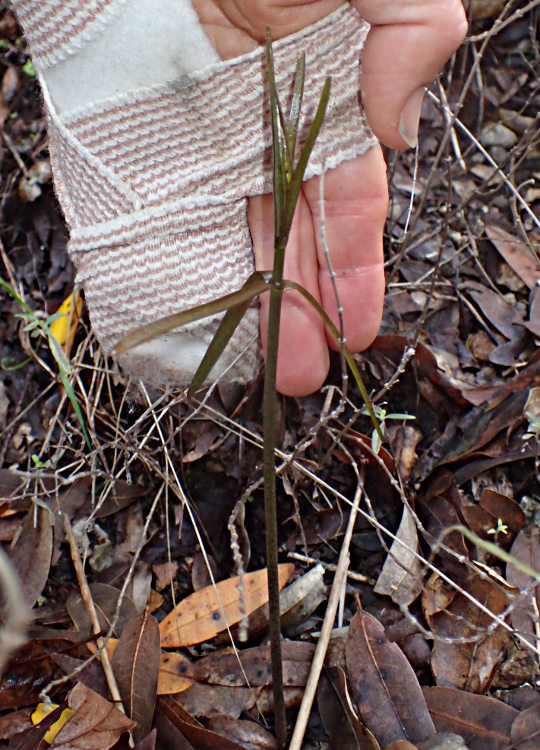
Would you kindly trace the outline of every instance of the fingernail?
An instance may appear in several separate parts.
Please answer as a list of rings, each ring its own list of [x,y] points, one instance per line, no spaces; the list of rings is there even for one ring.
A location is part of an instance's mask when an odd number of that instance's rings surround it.
[[[411,148],[417,146],[419,125],[424,94],[424,88],[422,87],[414,92],[409,99],[402,111],[398,128],[400,135]]]

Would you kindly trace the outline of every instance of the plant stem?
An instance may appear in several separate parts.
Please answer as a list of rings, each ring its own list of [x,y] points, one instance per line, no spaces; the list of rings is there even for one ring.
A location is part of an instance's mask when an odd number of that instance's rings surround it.
[[[281,306],[283,290],[280,281],[283,274],[283,258],[286,244],[276,245],[270,293],[267,347],[263,397],[263,428],[264,446],[263,450],[264,470],[264,490],[266,537],[266,554],[269,608],[269,628],[271,648],[272,681],[276,738],[280,750],[286,746],[286,725],[281,648],[280,608],[279,603],[277,506],[276,491],[275,457],[276,435],[276,403],[277,399],[276,382]]]

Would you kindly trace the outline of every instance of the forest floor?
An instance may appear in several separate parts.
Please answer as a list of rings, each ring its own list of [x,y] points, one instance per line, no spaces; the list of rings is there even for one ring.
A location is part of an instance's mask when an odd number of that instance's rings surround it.
[[[540,434],[540,3],[508,2],[498,16],[474,21],[470,36],[426,96],[417,152],[387,153],[391,198],[385,234],[387,294],[381,333],[369,350],[355,357],[388,438],[379,451],[353,382],[344,393],[339,356],[322,391],[304,399],[280,399],[278,481],[286,705],[292,729],[322,622],[352,504],[360,500],[336,622],[305,737],[304,750],[349,748],[531,750],[540,744],[540,501],[538,439]],[[138,725],[131,731],[136,748],[274,748],[268,650],[266,645],[264,508],[262,495],[261,378],[245,389],[218,385],[201,401],[188,400],[181,392],[146,395],[136,401],[114,363],[104,358],[84,310],[69,345],[70,369],[63,372],[78,403],[90,448],[52,355],[46,322],[73,289],[74,271],[66,255],[66,229],[51,184],[45,123],[39,100],[39,88],[20,31],[5,3],[0,3],[2,225],[0,274],[19,299],[0,288],[0,541],[12,565],[0,557],[4,605],[0,637],[0,748],[43,748],[46,728],[69,705],[74,712],[52,747],[96,748],[128,747],[131,721],[113,705],[112,678],[104,679],[109,660],[127,715]],[[107,646],[110,657],[85,663],[100,644],[87,613],[94,604],[100,634],[121,638]],[[37,729],[30,718],[44,696],[60,706]],[[21,585],[13,591],[9,572],[15,570]]]

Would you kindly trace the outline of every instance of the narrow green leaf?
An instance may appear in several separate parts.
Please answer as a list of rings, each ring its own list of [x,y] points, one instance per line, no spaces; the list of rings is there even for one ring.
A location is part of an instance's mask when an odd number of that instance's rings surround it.
[[[291,159],[294,159],[301,110],[303,98],[305,75],[305,54],[303,54],[298,62],[295,74],[292,99],[289,113],[289,117],[287,127],[287,138],[291,155]]]
[[[379,422],[376,417],[373,405],[351,353],[345,345],[343,345],[343,350],[346,361],[352,373],[366,407],[366,409],[376,432],[381,441],[384,442],[384,436],[381,430]],[[340,342],[340,335],[338,329],[318,301],[312,294],[301,285],[289,280],[282,280],[283,287],[295,290],[301,294],[311,305],[315,309],[330,331],[338,343]]]
[[[215,333],[195,374],[188,390],[188,396],[192,396],[203,384],[226,347],[240,322],[251,303],[255,294],[243,302],[227,310]]]
[[[12,286],[1,277],[0,278],[0,287],[4,288],[8,293],[28,314],[35,315],[34,311],[33,311],[15,291]]]
[[[316,114],[312,123],[305,143],[303,147],[296,165],[290,187],[290,201],[286,217],[286,223],[287,231],[290,229],[298,197],[300,193],[305,172],[314,145],[323,123],[330,95],[331,85],[331,79],[327,78],[323,87]]]
[[[167,333],[175,328],[215,315],[243,302],[247,299],[251,300],[256,295],[265,290],[267,284],[261,272],[254,272],[240,290],[226,295],[210,302],[165,317],[141,327],[122,338],[114,347],[113,351],[117,354],[125,352],[160,335]]]
[[[281,125],[281,115],[275,80],[271,36],[268,27],[266,33],[266,44],[267,66],[269,87],[272,130],[273,154],[274,231],[275,237],[281,236],[282,222],[287,200],[287,183],[286,179],[287,167],[284,163],[283,154],[284,150],[283,145],[284,136]]]
[[[92,450],[92,445],[89,434],[86,428],[84,418],[78,401],[67,375],[63,369],[59,368],[59,375],[67,396],[71,404],[82,431],[87,446],[90,452]]]

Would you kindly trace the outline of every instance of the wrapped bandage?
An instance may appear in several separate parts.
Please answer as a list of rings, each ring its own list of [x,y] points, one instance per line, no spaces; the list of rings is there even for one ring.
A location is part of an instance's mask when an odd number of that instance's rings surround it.
[[[123,336],[143,324],[238,290],[253,270],[252,246],[246,216],[247,197],[272,190],[271,128],[266,79],[266,61],[263,47],[233,60],[220,61],[204,36],[188,0],[179,0],[186,10],[185,37],[178,39],[181,75],[174,79],[119,89],[115,82],[94,100],[72,109],[59,105],[57,67],[64,71],[122,21],[122,13],[140,0],[40,1],[19,0],[14,3],[29,36],[32,55],[40,75],[48,113],[49,143],[57,193],[71,231],[69,250],[85,293],[93,327],[106,351]],[[332,76],[332,90],[327,115],[307,169],[306,179],[359,155],[375,144],[359,101],[359,69],[361,52],[369,27],[348,3],[325,19],[273,45],[277,90],[286,101],[300,54],[306,54],[305,94],[300,132],[305,133],[314,116],[325,77]],[[219,317],[187,326],[136,348],[119,359],[127,371],[151,385],[187,386],[215,330]],[[227,380],[246,382],[253,376],[258,362],[257,310],[249,310],[211,376],[226,372]],[[45,20],[81,4],[89,12],[79,20],[76,12],[54,45],[46,37]],[[41,23],[31,23],[31,5],[40,9]],[[189,44],[195,51],[191,64],[187,61]]]

